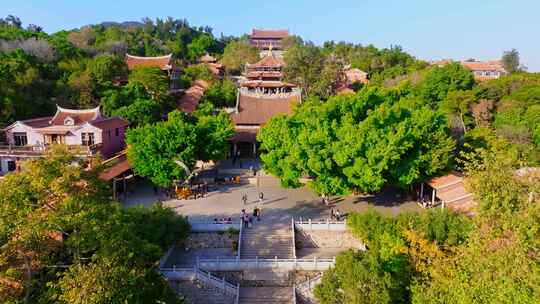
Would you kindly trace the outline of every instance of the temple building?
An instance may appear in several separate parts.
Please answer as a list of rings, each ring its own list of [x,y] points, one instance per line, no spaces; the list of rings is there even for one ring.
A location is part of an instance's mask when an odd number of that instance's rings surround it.
[[[164,56],[152,57],[143,57],[126,54],[125,61],[130,71],[140,67],[156,67],[166,73],[170,80],[169,89],[174,92],[179,89],[178,85],[178,81],[180,77],[180,70],[176,65],[172,53]]]
[[[126,121],[118,117],[107,118],[101,115],[100,108],[79,110],[67,109],[57,106],[57,113],[53,116],[17,121],[3,129],[6,142],[0,144],[0,175],[17,170],[20,160],[39,158],[44,156],[52,143],[64,144],[79,157],[87,157],[99,154],[105,157],[109,157],[125,148],[125,131],[128,125]]]
[[[232,119],[235,124],[236,136],[231,140],[232,144],[231,153],[239,157],[246,158],[256,157],[258,154],[258,148],[256,137],[259,129],[263,125],[270,119],[278,115],[284,115],[292,114],[294,106],[301,101],[301,90],[294,85],[283,81],[283,68],[285,64],[282,59],[275,55],[270,46],[268,54],[258,62],[253,64],[247,64],[244,73],[246,80],[241,82],[237,98],[237,103],[231,116]]]
[[[267,29],[253,29],[250,38],[250,43],[255,47],[261,51],[261,56],[265,56],[272,47],[277,56],[281,56],[283,51],[282,40],[289,36],[289,31],[286,29],[271,30]]]
[[[216,58],[206,53],[206,54],[198,59],[199,63],[207,66],[212,73],[216,76],[220,78],[223,77],[223,66],[221,63],[220,64]]]

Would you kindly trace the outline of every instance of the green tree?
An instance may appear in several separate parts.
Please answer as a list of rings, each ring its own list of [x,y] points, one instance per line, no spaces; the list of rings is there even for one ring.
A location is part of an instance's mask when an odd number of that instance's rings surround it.
[[[53,147],[47,158],[23,162],[22,171],[13,173],[0,180],[0,253],[0,298],[7,303],[100,303],[123,302],[144,303],[163,301],[175,303],[174,293],[155,268],[156,263],[172,243],[187,236],[188,223],[171,210],[159,205],[148,208],[123,209],[118,203],[110,201],[110,187],[97,177],[103,168],[99,159],[94,159],[87,163],[68,152],[66,146]]]
[[[451,162],[454,143],[449,137],[445,118],[419,102],[409,99],[395,101],[393,93],[367,87],[355,95],[334,96],[324,103],[316,101],[305,101],[291,117],[277,117],[269,121],[261,130],[258,136],[262,150],[261,161],[265,169],[281,179],[285,186],[299,186],[299,177],[311,177],[310,184],[315,191],[322,194],[344,194],[355,188],[365,191],[376,191],[387,185],[394,185],[405,188],[415,182],[424,179],[447,169]]]
[[[511,49],[513,50],[503,52],[502,61],[502,62],[505,69],[508,73],[513,73],[518,72],[521,70],[520,63],[520,56],[519,52],[515,49]]]
[[[472,73],[457,63],[453,63],[440,67],[434,67],[427,71],[423,81],[418,87],[418,92],[417,94],[427,102],[431,104],[433,108],[437,108],[439,102],[443,101],[447,96],[449,92],[453,91],[462,90],[466,91],[472,89],[475,83]]]
[[[210,48],[214,42],[213,38],[209,35],[204,34],[195,38],[192,42],[187,45],[187,52],[188,57],[191,61],[195,61],[200,57],[206,53]]]
[[[475,101],[476,97],[472,91],[451,91],[444,100],[441,101],[439,108],[442,112],[450,116],[458,116],[460,123],[464,133],[468,132],[467,131],[467,125],[470,120],[470,115],[471,107]]]
[[[195,112],[193,116],[189,118],[183,113],[175,111],[170,113],[167,121],[131,129],[127,132],[127,143],[129,144],[128,157],[132,163],[136,174],[150,178],[153,183],[165,187],[170,186],[174,180],[181,180],[187,176],[184,169],[175,162],[180,161],[190,167],[198,160],[220,159],[226,153],[227,141],[234,133],[234,128],[227,114],[222,112],[217,115],[205,115]]]
[[[169,80],[167,76],[159,68],[153,67],[141,67],[133,70],[129,77],[129,83],[139,83],[143,85],[146,90],[154,100],[160,100],[167,97],[169,86]]]
[[[228,74],[239,74],[243,70],[246,63],[256,63],[259,59],[259,53],[257,49],[249,44],[249,42],[244,40],[237,41],[233,41],[228,44],[227,45],[224,50],[223,56],[221,61],[225,68]]]

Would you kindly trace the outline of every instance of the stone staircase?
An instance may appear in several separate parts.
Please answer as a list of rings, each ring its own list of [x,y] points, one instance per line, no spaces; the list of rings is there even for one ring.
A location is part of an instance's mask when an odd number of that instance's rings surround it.
[[[241,259],[254,259],[257,257],[260,259],[272,259],[276,257],[282,259],[290,259],[294,258],[292,228],[290,224],[268,223],[259,222],[255,221],[252,228],[246,228],[242,230],[242,236],[240,252]]]
[[[235,304],[235,298],[231,296],[224,294],[223,292],[216,288],[209,286],[197,281],[192,281],[186,280],[184,281],[178,281],[172,282],[173,288],[183,297],[184,303],[189,304]]]
[[[294,303],[294,295],[292,287],[242,287],[240,290],[239,304],[245,304],[290,304]]]

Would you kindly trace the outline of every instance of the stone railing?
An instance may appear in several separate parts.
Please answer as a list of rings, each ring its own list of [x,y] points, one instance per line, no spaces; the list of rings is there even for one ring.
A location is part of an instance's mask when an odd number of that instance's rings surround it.
[[[273,259],[244,259],[225,257],[218,257],[210,259],[205,259],[197,258],[196,264],[197,268],[204,269],[210,271],[238,271],[254,269],[270,269],[291,270],[318,271],[327,270],[335,266],[335,258],[329,259],[323,259],[315,257],[308,259],[279,259],[276,257]]]
[[[296,258],[296,245],[295,228],[295,223],[294,219],[295,218],[291,219],[292,231],[292,241],[293,257]]]
[[[310,278],[306,281],[296,285],[295,288],[296,294],[300,297],[304,299],[313,300],[314,298],[313,289],[314,291],[315,286],[319,284],[322,280],[322,274],[320,274],[312,278]]]
[[[265,93],[258,91],[253,91],[249,90],[246,88],[240,88],[239,91],[240,94],[246,96],[258,98],[268,98],[277,99],[281,98],[286,99],[292,97],[300,97],[301,95],[301,90],[297,88],[294,89],[290,92],[284,92],[269,94],[270,93]]]
[[[235,285],[228,282],[223,278],[219,278],[212,275],[208,272],[195,267],[193,268],[161,268],[160,271],[168,280],[196,280],[208,286],[215,288],[219,290],[223,293],[230,296],[235,298],[235,303],[238,303],[239,295],[239,284]]]
[[[221,221],[223,220],[217,221],[194,221],[188,220],[191,227],[191,232],[213,232],[226,231],[230,229],[239,230],[241,229],[241,221]]]
[[[12,145],[0,144],[0,155],[32,156],[40,156],[46,153],[51,147],[50,145],[32,145],[18,146]],[[88,156],[95,155],[102,148],[102,144],[95,144],[90,146],[76,145],[66,145],[68,151],[73,153],[79,156]]]
[[[294,228],[303,230],[308,231],[320,230],[333,231],[346,231],[347,229],[346,220],[340,221],[332,221],[328,219],[324,220],[314,220],[310,219],[304,220],[301,219],[294,221]]]

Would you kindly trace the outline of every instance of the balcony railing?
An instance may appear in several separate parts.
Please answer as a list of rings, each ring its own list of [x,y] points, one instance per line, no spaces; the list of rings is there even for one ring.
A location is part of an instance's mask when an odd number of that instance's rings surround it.
[[[0,143],[0,155],[17,156],[41,156],[48,152],[52,146],[50,145],[32,145],[18,146]],[[67,145],[68,151],[76,155],[81,156],[90,156],[94,155],[99,152],[102,147],[102,143],[88,146],[78,145]]]

